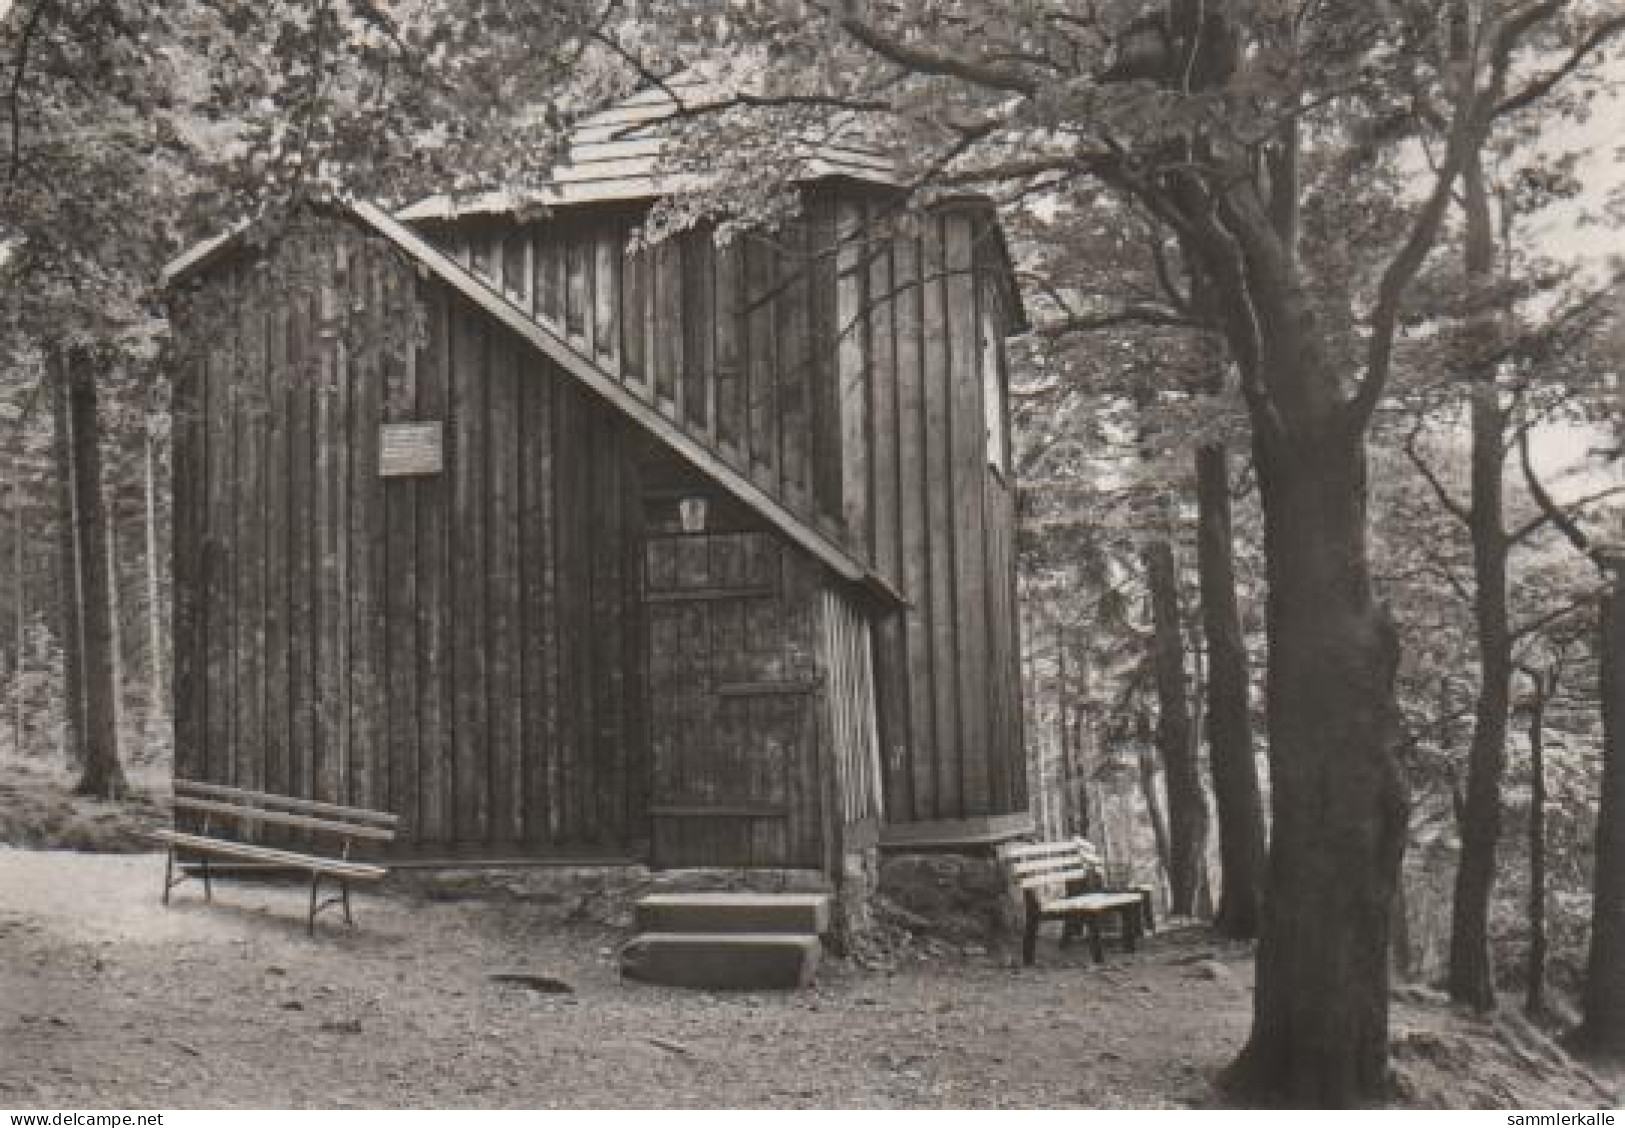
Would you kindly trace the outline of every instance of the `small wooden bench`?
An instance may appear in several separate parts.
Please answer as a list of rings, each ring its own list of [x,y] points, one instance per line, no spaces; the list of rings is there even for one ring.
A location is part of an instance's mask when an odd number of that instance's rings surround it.
[[[1116,917],[1125,949],[1133,952],[1139,938],[1154,926],[1150,888],[1117,891],[1103,890],[1103,871],[1101,857],[1089,842],[1081,838],[1036,844],[1007,844],[998,851],[1013,886],[1021,891],[1024,907],[1023,960],[1029,966],[1035,962],[1037,933],[1044,920],[1063,921],[1062,945],[1069,943],[1080,925],[1088,929],[1092,958],[1098,963],[1105,961],[1100,925],[1104,919]]]
[[[353,842],[386,843],[394,841],[397,818],[395,814],[302,799],[198,781],[175,779],[173,808],[177,814],[188,811],[202,818],[197,830],[161,829],[152,834],[169,848],[162,901],[167,906],[172,888],[193,876],[202,877],[206,900],[212,900],[211,856],[236,859],[270,870],[304,870],[311,874],[308,931],[313,936],[315,918],[324,907],[341,905],[346,923],[353,927],[349,883],[381,880],[388,872],[385,866],[350,859]],[[252,834],[262,825],[288,827],[337,842],[336,857],[256,844],[239,837]],[[340,893],[319,901],[319,888],[324,877],[337,883]],[[176,875],[177,853],[198,856],[195,863],[182,859],[180,876]],[[220,823],[236,827],[236,835],[221,834]],[[184,872],[196,867],[198,874]]]

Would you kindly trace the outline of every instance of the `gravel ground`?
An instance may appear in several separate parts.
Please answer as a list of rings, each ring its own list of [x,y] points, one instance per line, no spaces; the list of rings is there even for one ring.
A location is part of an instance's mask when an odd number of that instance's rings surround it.
[[[197,883],[182,885],[168,910],[157,902],[164,864],[160,855],[103,855],[0,849],[0,1106],[106,1107],[457,1106],[480,1107],[1057,1107],[1177,1106],[1209,1100],[1209,1077],[1233,1055],[1245,1035],[1249,1002],[1243,953],[1206,960],[1191,938],[1164,937],[1095,969],[1083,944],[1061,952],[1047,936],[1036,969],[1006,967],[1004,957],[903,960],[894,972],[873,972],[828,959],[816,988],[802,993],[725,995],[680,991],[619,981],[612,954],[623,933],[602,926],[564,923],[564,907],[509,901],[432,902],[403,893],[361,895],[353,933],[324,916],[313,941],[305,936],[301,887],[222,883],[208,906]],[[572,991],[549,995],[488,978],[505,971],[560,979]]]
[[[1133,956],[1113,952],[1104,968],[1089,964],[1086,944],[1060,951],[1052,933],[1042,939],[1037,968],[1018,968],[1004,951],[971,957],[924,945],[882,972],[827,959],[815,989],[793,994],[708,994],[620,982],[613,955],[625,931],[583,920],[585,898],[430,900],[407,890],[359,895],[354,932],[325,916],[307,939],[303,886],[220,882],[209,906],[196,882],[179,887],[171,907],[160,906],[161,854],[95,854],[0,847],[0,1108],[394,1107],[1180,1107],[1213,1103],[1212,1079],[1244,1042],[1250,1013],[1250,954],[1191,929],[1162,932]],[[1400,1102],[1415,1107],[1617,1108],[1621,1090],[1603,1086],[1512,1015],[1490,1022],[1452,1012],[1435,994],[1411,988],[1395,994],[1395,1056]],[[552,994],[490,978],[506,972],[549,978],[569,988]]]

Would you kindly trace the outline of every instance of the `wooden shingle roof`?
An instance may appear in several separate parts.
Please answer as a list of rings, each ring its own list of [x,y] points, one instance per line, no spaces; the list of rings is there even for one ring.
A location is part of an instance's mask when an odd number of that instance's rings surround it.
[[[672,120],[682,114],[727,102],[732,90],[692,72],[667,80],[663,87],[649,87],[579,121],[568,137],[564,158],[554,167],[547,185],[533,192],[495,191],[463,197],[441,194],[414,203],[397,214],[400,219],[415,221],[512,212],[531,206],[553,207],[602,202],[647,200],[704,187],[704,176],[672,169]],[[830,141],[810,146],[797,158],[799,178],[809,181],[838,176],[893,188],[903,182],[894,164],[886,155],[855,142]]]

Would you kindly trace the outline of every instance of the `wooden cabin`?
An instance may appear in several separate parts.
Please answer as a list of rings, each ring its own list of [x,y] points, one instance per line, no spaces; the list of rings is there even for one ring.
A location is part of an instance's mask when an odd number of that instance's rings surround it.
[[[192,251],[168,271],[176,324],[174,496],[177,775],[397,812],[401,855],[426,859],[640,859],[658,866],[835,867],[874,845],[991,842],[1029,828],[1021,719],[1004,339],[1021,320],[1002,241],[985,203],[942,204],[909,234],[867,232],[898,191],[873,156],[832,150],[806,183],[803,216],[783,230],[719,245],[703,230],[639,249],[631,237],[662,184],[650,161],[628,160],[663,95],[644,95],[585,124],[543,215],[500,198],[454,208],[433,199],[396,217],[363,203],[308,210],[268,240],[238,236]]]

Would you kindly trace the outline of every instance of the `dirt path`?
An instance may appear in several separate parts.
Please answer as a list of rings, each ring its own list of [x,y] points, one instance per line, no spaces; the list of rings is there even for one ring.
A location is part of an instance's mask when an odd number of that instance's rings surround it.
[[[622,931],[571,921],[585,902],[575,897],[439,902],[402,892],[360,896],[356,932],[325,918],[314,941],[304,936],[304,888],[223,883],[210,907],[196,882],[181,886],[171,909],[158,904],[163,858],[0,848],[0,1107],[1169,1107],[1213,1102],[1212,1079],[1242,1044],[1249,1020],[1251,964],[1244,948],[1221,948],[1195,930],[1158,935],[1141,952],[1092,967],[1084,944],[1062,952],[1045,936],[1036,969],[1013,967],[1009,957],[905,959],[897,972],[870,972],[830,959],[815,989],[797,994],[713,995],[620,982],[613,959]],[[1510,1012],[1491,1022],[1453,1012],[1431,993],[1411,988],[1396,993],[1393,1022],[1398,1095],[1408,1107],[1616,1108],[1621,1098],[1618,1078],[1603,1087]],[[574,990],[550,995],[490,980],[497,971],[555,977]]]
[[[359,898],[360,929],[347,935],[330,920],[314,942],[303,934],[303,895],[298,887],[226,886],[207,907],[195,882],[180,888],[170,910],[157,904],[163,860],[157,855],[110,856],[0,849],[0,1106],[722,1106],[1166,1106],[1205,1101],[1210,1075],[1232,1056],[1247,1030],[1249,968],[1239,959],[1191,964],[1195,949],[1165,937],[1140,954],[1091,968],[1082,946],[1062,954],[1048,939],[1036,970],[1006,968],[1000,959],[916,962],[893,974],[870,973],[830,960],[816,990],[791,995],[709,995],[619,982],[612,957],[618,932],[559,922],[559,908],[511,902],[434,903],[399,894]],[[569,995],[543,995],[488,980],[489,973],[516,969],[559,978],[575,988]]]

